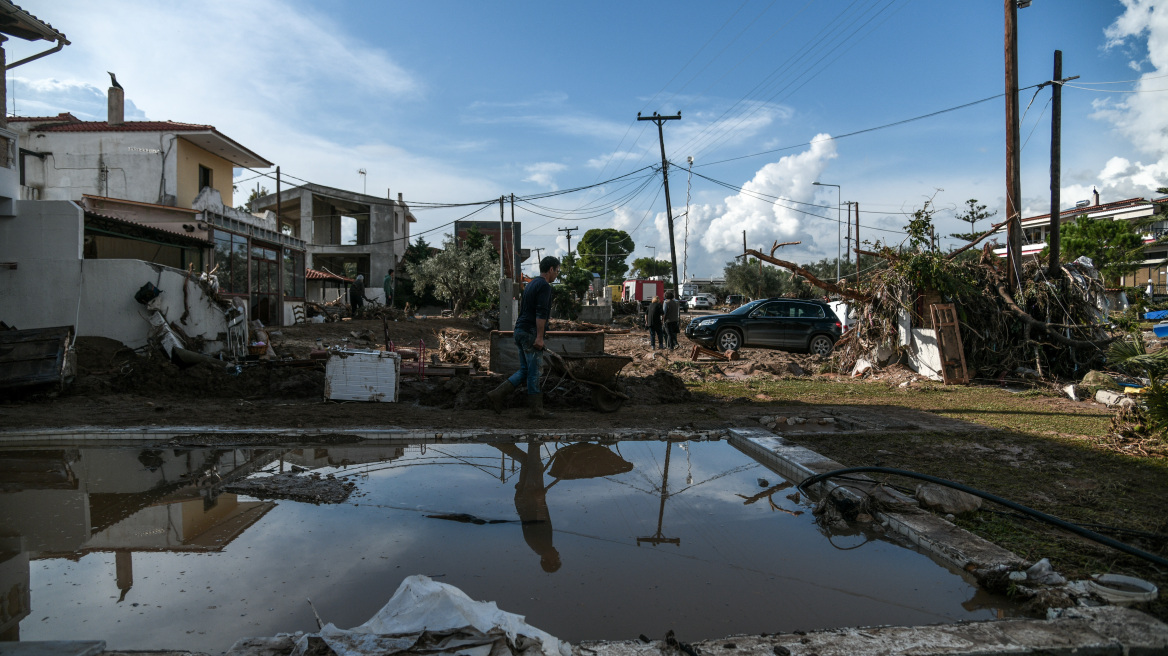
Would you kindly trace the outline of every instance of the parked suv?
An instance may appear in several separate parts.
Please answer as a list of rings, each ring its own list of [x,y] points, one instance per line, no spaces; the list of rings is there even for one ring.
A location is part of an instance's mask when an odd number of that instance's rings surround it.
[[[713,308],[715,303],[713,297],[703,294],[693,295],[690,304],[696,309],[706,309]]]
[[[820,301],[779,298],[751,301],[726,314],[695,317],[685,328],[687,338],[703,346],[721,351],[734,350],[744,347],[772,347],[787,350],[803,350],[822,356],[830,354],[842,333],[842,324],[828,304]]]

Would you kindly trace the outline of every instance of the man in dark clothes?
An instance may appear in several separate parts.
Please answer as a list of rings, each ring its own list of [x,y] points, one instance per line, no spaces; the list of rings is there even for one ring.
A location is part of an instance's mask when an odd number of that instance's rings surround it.
[[[543,409],[543,396],[538,386],[544,346],[544,336],[551,309],[552,293],[551,284],[559,274],[560,263],[557,258],[549,256],[540,260],[540,275],[527,284],[521,297],[518,317],[514,329],[514,339],[519,352],[520,369],[487,395],[492,407],[497,413],[501,413],[506,400],[514,390],[526,381],[529,415],[533,418],[548,418],[552,414]]]
[[[364,275],[358,275],[354,283],[350,288],[350,300],[351,310],[354,315],[358,313],[363,307],[365,299]]]

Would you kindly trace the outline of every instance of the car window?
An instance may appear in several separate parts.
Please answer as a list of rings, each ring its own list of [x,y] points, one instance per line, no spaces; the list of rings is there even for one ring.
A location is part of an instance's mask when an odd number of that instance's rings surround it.
[[[755,309],[760,306],[763,302],[762,300],[758,300],[742,305],[729,313],[733,315],[743,316],[748,315]]]
[[[781,303],[771,303],[763,308],[762,316],[770,318],[781,317],[787,316],[786,311],[785,304]]]
[[[825,316],[822,306],[806,303],[791,304],[793,312],[791,316],[802,318],[824,318]]]

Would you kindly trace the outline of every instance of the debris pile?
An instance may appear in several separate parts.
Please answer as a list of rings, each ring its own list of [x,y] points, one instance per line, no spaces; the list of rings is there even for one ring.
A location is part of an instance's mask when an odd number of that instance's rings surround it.
[[[454,329],[444,329],[438,332],[438,358],[443,362],[459,364],[470,364],[476,369],[482,369],[483,355],[471,336],[467,331]]]

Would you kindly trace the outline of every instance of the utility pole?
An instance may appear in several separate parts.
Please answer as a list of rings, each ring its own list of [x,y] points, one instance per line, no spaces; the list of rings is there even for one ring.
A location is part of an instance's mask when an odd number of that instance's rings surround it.
[[[1019,114],[1017,14],[1020,0],[1005,0],[1005,26],[1004,43],[1005,49],[1006,135],[1006,211],[1008,223],[1007,234],[1007,262],[1009,270],[1009,289],[1014,292],[1020,286],[1021,266],[1021,222],[1020,139]],[[1031,3],[1027,0],[1022,0],[1027,6]]]
[[[857,252],[856,253],[857,266],[856,279],[857,285],[860,281],[860,255],[859,250],[861,242],[860,241],[860,217],[859,202],[853,202],[855,209],[855,239]]]
[[[567,252],[570,256],[571,252],[571,233],[574,231],[578,231],[579,229],[577,226],[572,228],[559,228],[558,231],[566,232],[567,243],[568,247]]]
[[[1060,252],[1061,200],[1060,196],[1061,178],[1061,90],[1064,83],[1079,77],[1062,78],[1062,51],[1056,50],[1054,54],[1054,68],[1052,82],[1051,156],[1050,173],[1051,210],[1050,219],[1050,257],[1047,279],[1054,280],[1061,278]]]
[[[515,197],[513,193],[510,196],[511,228],[511,247],[512,251],[511,258],[512,278],[514,282],[520,281],[518,266],[519,262],[517,257],[515,225],[514,206]]]
[[[276,166],[276,209],[277,227],[278,231],[281,223],[280,214],[280,210],[281,200],[280,196],[281,192],[281,170],[280,166]]]
[[[500,279],[504,279],[506,277],[505,273],[504,236],[505,219],[504,215],[505,203],[505,196],[500,196],[499,202],[500,206],[499,246],[500,256]]]
[[[531,249],[536,252],[536,268],[538,272],[539,263],[542,258],[541,256],[543,251],[546,250],[543,248],[535,248]]]
[[[638,121],[646,120],[655,122],[659,131],[659,140],[661,153],[663,178],[670,244],[672,272],[675,294],[680,294],[675,244],[674,229],[668,181],[668,163],[665,152],[663,137],[663,123],[668,120],[681,120],[680,110],[675,116],[661,116],[656,112],[650,117],[643,117],[638,113]]]

